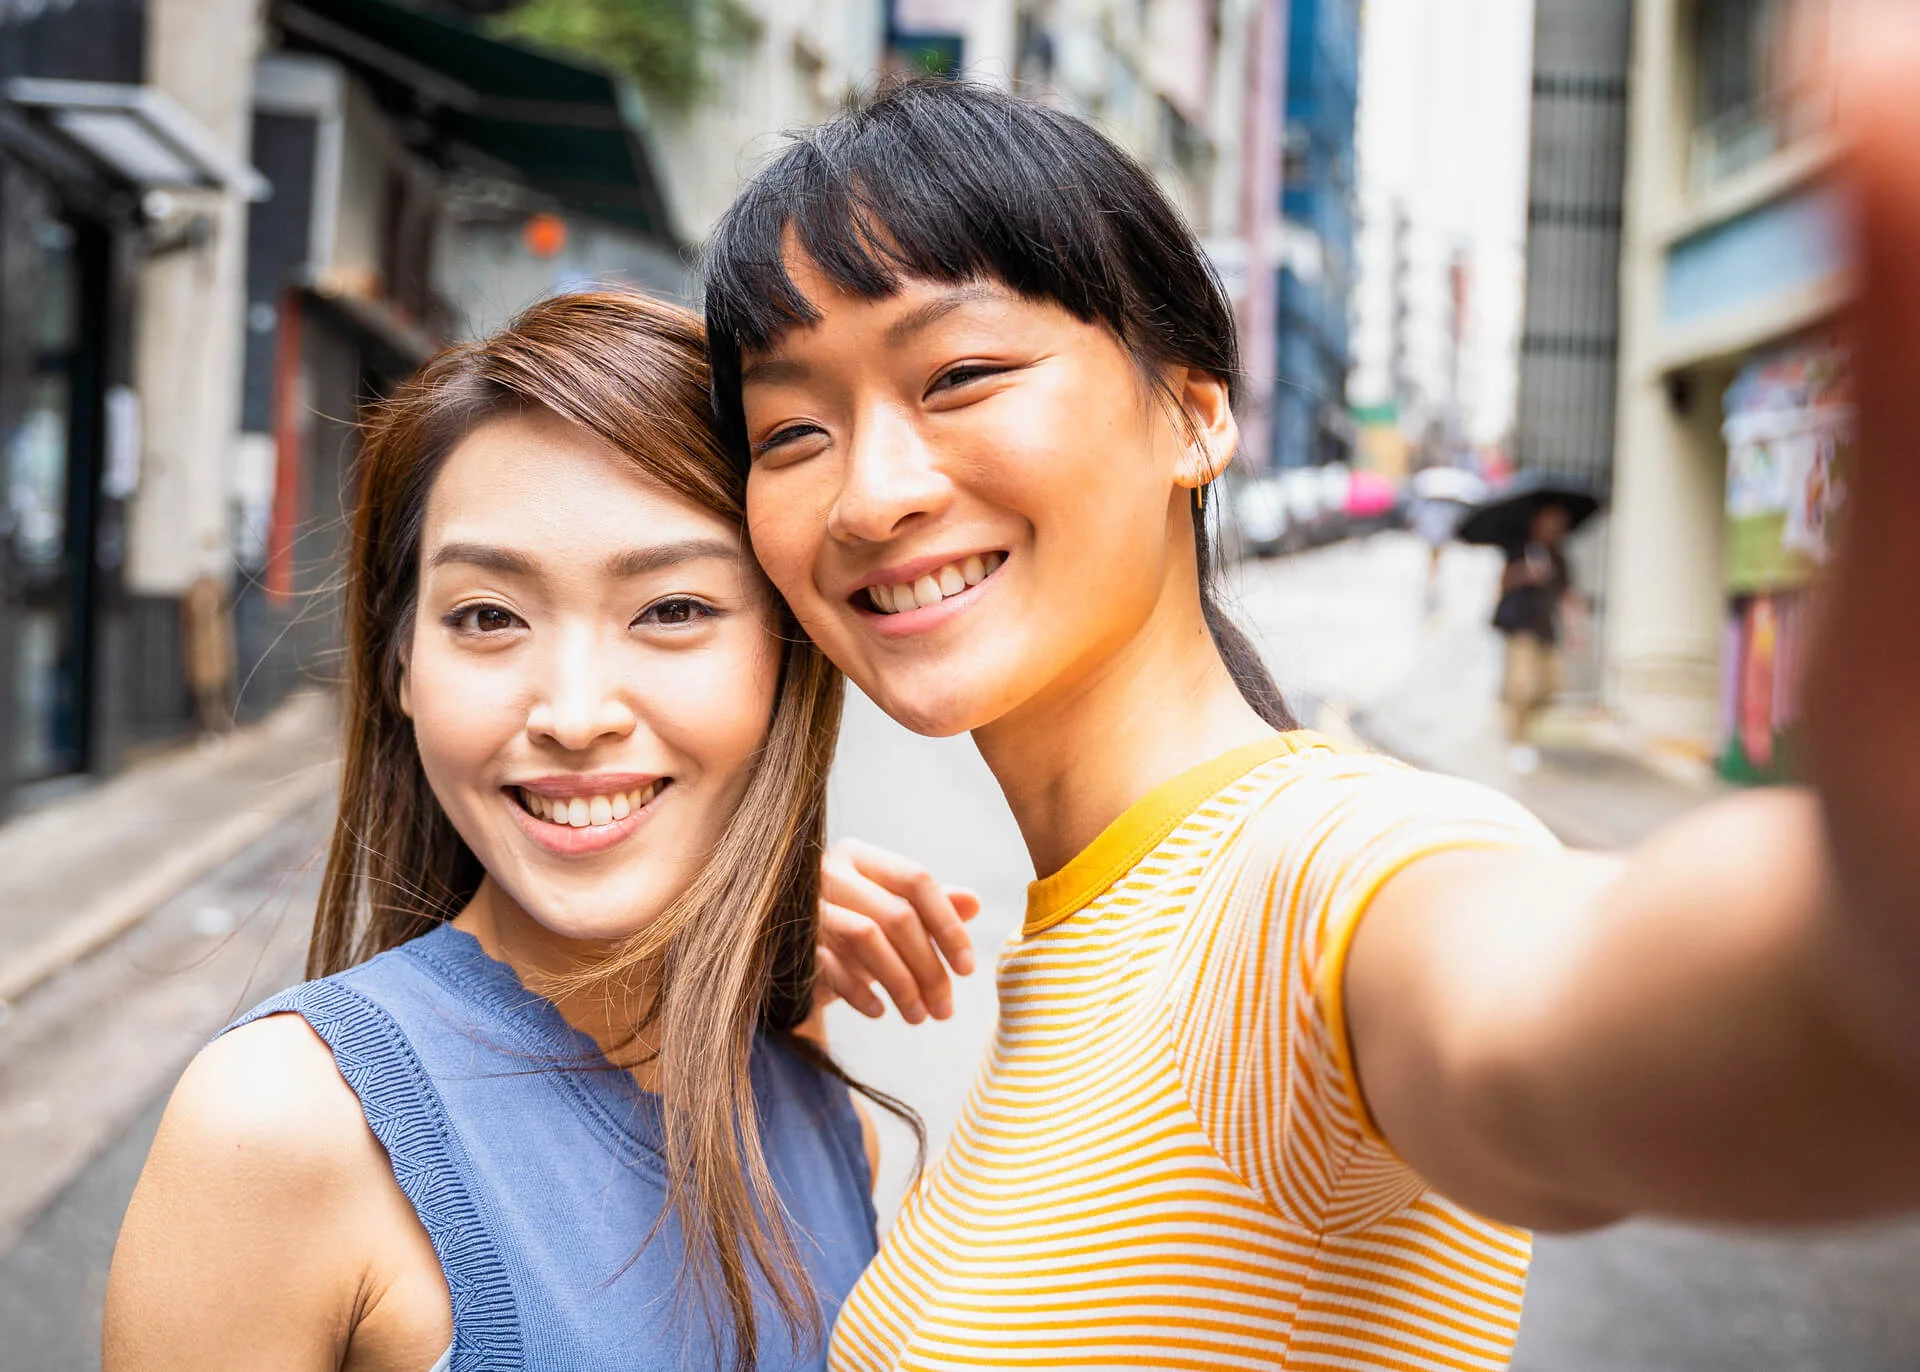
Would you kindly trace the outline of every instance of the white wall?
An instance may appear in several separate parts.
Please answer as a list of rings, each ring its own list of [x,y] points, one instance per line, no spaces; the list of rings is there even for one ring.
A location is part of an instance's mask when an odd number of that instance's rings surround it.
[[[239,410],[247,207],[238,195],[207,192],[176,196],[181,213],[210,214],[215,230],[209,243],[146,261],[139,276],[135,368],[143,418],[140,485],[130,505],[127,582],[137,594],[178,594],[201,572],[224,574],[229,566],[229,491],[233,478]],[[212,133],[236,163],[246,159],[250,137],[252,70],[260,35],[259,0],[148,0],[147,81],[174,99]]]

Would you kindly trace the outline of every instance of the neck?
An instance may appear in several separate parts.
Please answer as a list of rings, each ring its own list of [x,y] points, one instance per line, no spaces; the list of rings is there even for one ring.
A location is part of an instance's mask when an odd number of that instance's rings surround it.
[[[649,1008],[653,987],[624,976],[616,984],[575,987],[569,983],[617,954],[618,944],[563,938],[538,922],[488,875],[453,925],[474,937],[488,956],[508,965],[530,991],[549,997],[570,1026],[590,1037],[613,1062],[629,1066],[642,1088],[653,1089],[652,1043],[635,1040],[635,1029]]]
[[[1189,576],[1162,594],[1162,603],[1120,651],[1106,654],[1082,676],[973,733],[974,741],[1003,789],[1040,877],[1058,871],[1136,801],[1160,784],[1235,747],[1271,736],[1275,731],[1245,702],[1206,630],[1197,587]]]

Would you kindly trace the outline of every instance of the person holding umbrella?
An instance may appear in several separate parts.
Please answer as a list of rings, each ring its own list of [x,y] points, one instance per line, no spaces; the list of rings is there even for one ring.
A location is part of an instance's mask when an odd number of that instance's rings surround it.
[[[1527,474],[1465,521],[1459,535],[1462,541],[1503,548],[1507,559],[1492,623],[1505,639],[1502,703],[1510,767],[1527,775],[1539,767],[1539,755],[1531,737],[1535,719],[1557,693],[1561,672],[1560,647],[1563,609],[1578,603],[1564,546],[1567,534],[1597,511],[1600,502],[1590,493],[1536,474]]]

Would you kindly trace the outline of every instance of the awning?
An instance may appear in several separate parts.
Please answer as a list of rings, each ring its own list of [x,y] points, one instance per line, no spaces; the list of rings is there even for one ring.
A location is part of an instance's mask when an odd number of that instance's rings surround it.
[[[271,10],[290,47],[328,54],[354,71],[387,110],[424,122],[439,160],[514,179],[579,209],[622,223],[676,247],[665,200],[640,136],[642,117],[636,96],[605,73],[488,37],[464,22],[414,11],[390,0],[281,0]]]
[[[177,103],[153,86],[16,77],[5,83],[5,100],[45,136],[49,136],[94,169],[135,190],[170,189],[235,190],[251,200],[265,200],[272,187],[256,170],[228,156],[215,137]]]

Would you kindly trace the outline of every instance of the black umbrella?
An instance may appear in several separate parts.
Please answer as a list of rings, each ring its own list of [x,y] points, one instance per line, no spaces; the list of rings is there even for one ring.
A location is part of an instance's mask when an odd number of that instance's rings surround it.
[[[1568,515],[1569,530],[1577,528],[1601,509],[1600,497],[1576,480],[1530,469],[1521,473],[1494,497],[1475,508],[1462,522],[1454,535],[1462,542],[1514,550],[1522,549],[1529,540],[1534,517],[1543,509],[1558,504]]]

